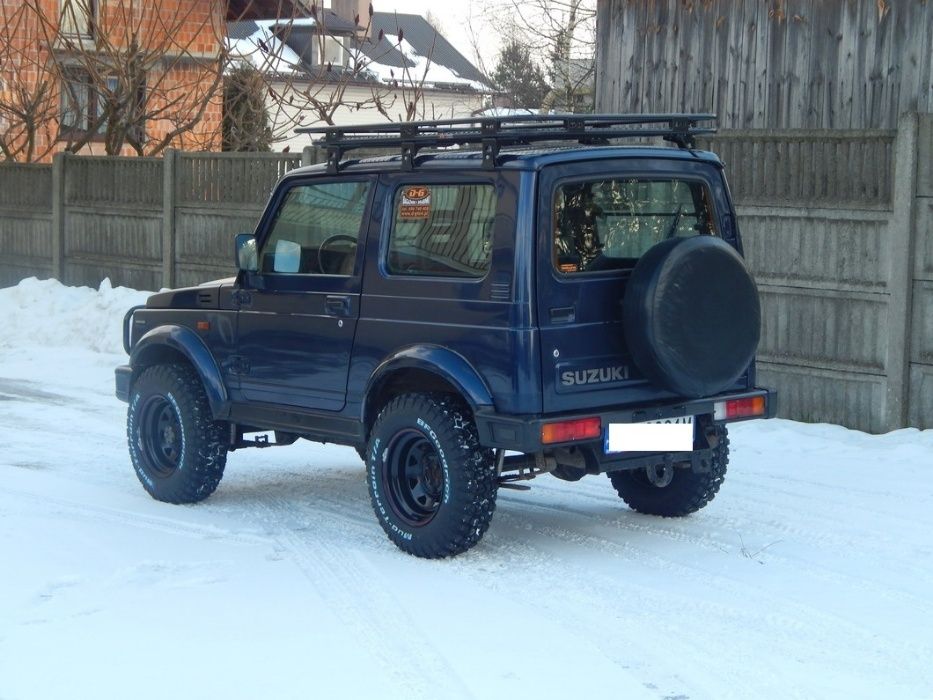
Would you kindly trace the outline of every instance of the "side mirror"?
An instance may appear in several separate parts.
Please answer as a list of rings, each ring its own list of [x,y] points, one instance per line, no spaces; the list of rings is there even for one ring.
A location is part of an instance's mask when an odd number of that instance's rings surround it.
[[[252,234],[242,233],[235,236],[235,262],[238,269],[245,272],[254,272],[258,270],[258,257],[256,239]]]

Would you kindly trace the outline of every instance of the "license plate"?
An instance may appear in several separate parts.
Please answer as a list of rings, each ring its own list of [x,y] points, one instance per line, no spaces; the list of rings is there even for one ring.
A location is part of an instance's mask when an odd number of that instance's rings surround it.
[[[604,449],[607,454],[621,452],[675,452],[692,451],[694,442],[694,416],[682,416],[672,418],[635,423],[612,423],[608,425],[605,436]]]

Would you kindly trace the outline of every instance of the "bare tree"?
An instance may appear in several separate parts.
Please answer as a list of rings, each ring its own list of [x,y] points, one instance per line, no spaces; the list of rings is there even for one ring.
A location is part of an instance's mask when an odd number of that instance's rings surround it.
[[[390,121],[407,121],[425,117],[425,84],[434,52],[416,62],[407,52],[403,31],[399,28],[393,36],[380,31],[373,36],[373,5],[369,5],[366,17],[354,16],[351,30],[332,13],[311,3],[305,16],[293,15],[263,24],[262,36],[236,42],[236,58],[245,60],[257,67],[266,80],[273,143],[292,137],[295,127],[317,124],[334,125],[341,110],[373,109]],[[389,54],[404,55],[403,66],[388,68],[379,62]]]
[[[31,162],[45,158],[53,149],[58,128],[58,90],[56,73],[45,58],[37,53],[36,48],[39,38],[39,24],[36,17],[22,3],[0,0],[0,152],[5,160]]]
[[[5,77],[16,75],[0,94],[0,114],[16,125],[9,124],[1,141],[14,144],[3,149],[5,157],[26,160],[41,158],[54,148],[76,153],[95,142],[108,154],[120,154],[127,146],[137,155],[156,155],[169,146],[178,143],[189,149],[204,149],[220,145],[220,94],[226,63],[224,40],[226,0],[205,0],[181,3],[164,0],[65,0],[51,4],[42,0],[18,0],[10,13],[8,0],[3,0],[3,31],[13,36],[0,38]],[[23,43],[23,31],[32,38]]]
[[[424,16],[425,21],[429,24],[436,34],[444,34],[444,29],[443,23],[441,20],[435,13],[430,10],[427,10]]]
[[[544,66],[552,87],[540,109],[545,112],[555,108],[573,111],[585,111],[591,107],[592,96],[591,92],[595,71],[595,0],[509,0],[492,6],[487,4],[485,11],[495,25],[503,28],[503,35],[528,47],[533,56]]]
[[[413,121],[436,116],[426,114],[425,85],[430,70],[438,35],[438,29],[432,25],[434,32],[431,46],[422,68],[414,63],[405,48],[404,32],[399,26],[396,18],[397,31],[392,45],[405,59],[397,77],[392,71],[390,84],[393,90],[391,103],[387,104],[385,100],[380,98],[377,89],[373,90],[376,109],[389,121]],[[394,119],[389,110],[400,97],[404,112],[397,112]]]
[[[262,24],[261,35],[236,43],[235,58],[254,65],[265,83],[273,143],[291,137],[295,127],[318,122],[333,124],[337,111],[345,106],[360,109],[375,102],[371,96],[350,101],[347,94],[352,86],[365,82],[365,71],[368,60],[355,36],[331,31],[329,13],[312,3],[304,13],[297,5],[293,14]]]

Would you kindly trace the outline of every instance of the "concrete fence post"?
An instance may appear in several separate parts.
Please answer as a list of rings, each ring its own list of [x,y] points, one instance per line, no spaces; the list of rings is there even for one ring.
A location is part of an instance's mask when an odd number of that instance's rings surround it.
[[[170,288],[175,285],[175,255],[176,241],[175,218],[176,167],[178,158],[178,153],[176,149],[168,148],[163,152],[163,203],[161,248],[162,252],[162,287]]]
[[[889,332],[886,363],[886,398],[884,420],[887,431],[907,426],[908,413],[912,296],[912,289],[915,241],[915,197],[918,167],[918,114],[909,112],[899,119],[894,151],[895,163],[893,194],[893,211],[889,227],[890,270],[888,274],[889,304]]]
[[[52,165],[52,212],[51,235],[51,271],[52,277],[64,283],[65,234],[65,175],[67,154],[63,152],[54,155]]]

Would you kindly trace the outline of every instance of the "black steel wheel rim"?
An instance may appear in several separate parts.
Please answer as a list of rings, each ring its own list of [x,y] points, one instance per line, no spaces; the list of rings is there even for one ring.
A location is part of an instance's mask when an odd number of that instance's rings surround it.
[[[409,429],[398,432],[391,440],[382,463],[382,481],[386,488],[386,495],[390,506],[396,515],[409,525],[415,527],[424,526],[434,518],[442,502],[445,478],[439,455],[430,440],[418,430]]]
[[[173,474],[179,466],[183,445],[183,435],[179,416],[173,404],[164,396],[155,396],[148,399],[142,408],[139,435],[139,444],[150,470],[154,476],[165,478]]]

